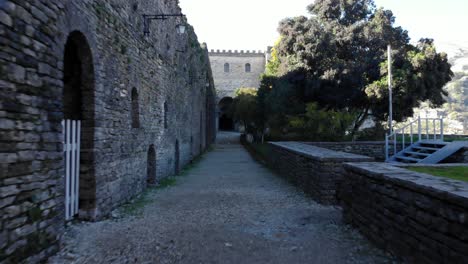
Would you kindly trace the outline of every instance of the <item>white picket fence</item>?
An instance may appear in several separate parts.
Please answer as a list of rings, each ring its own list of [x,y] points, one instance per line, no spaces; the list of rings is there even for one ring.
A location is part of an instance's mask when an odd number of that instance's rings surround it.
[[[65,174],[65,216],[66,220],[71,220],[78,213],[79,203],[79,185],[80,163],[80,146],[81,124],[81,120],[64,120],[62,122],[64,138],[63,144],[64,144]]]

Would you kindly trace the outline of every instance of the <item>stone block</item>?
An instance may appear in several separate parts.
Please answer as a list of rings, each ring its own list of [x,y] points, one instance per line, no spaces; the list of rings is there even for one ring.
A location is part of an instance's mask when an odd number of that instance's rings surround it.
[[[16,198],[13,196],[9,196],[11,197],[4,197],[0,199],[0,209],[1,209],[7,206],[12,205]],[[1,193],[1,188],[0,191]]]
[[[0,198],[2,198],[6,197],[11,196],[19,192],[19,188],[15,185],[9,185],[11,186],[6,186],[0,187]]]
[[[24,67],[14,64],[9,64],[8,67],[9,76],[12,81],[21,82],[19,83],[24,83],[24,82],[26,78],[26,70]]]
[[[9,27],[12,27],[13,25],[13,21],[10,15],[7,14],[4,10],[0,10],[0,23],[1,23]]]

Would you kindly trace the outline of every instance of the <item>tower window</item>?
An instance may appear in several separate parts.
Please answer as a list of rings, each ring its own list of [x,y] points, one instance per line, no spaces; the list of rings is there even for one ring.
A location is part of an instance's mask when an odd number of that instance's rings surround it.
[[[250,71],[251,73],[251,65],[252,64],[249,63],[245,64],[245,72],[249,73]]]
[[[224,72],[228,73],[229,71],[230,73],[230,67],[229,63],[225,63],[224,66]]]

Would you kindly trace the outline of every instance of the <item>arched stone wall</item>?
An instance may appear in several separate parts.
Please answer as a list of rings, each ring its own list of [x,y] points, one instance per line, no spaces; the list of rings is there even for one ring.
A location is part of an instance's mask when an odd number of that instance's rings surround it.
[[[138,1],[137,5],[132,1],[111,0],[102,1],[37,0],[33,1],[6,1],[1,7],[0,36],[3,40],[0,68],[2,135],[0,142],[5,148],[0,149],[2,160],[2,176],[11,180],[2,191],[0,214],[4,228],[0,233],[0,252],[8,252],[8,256],[0,253],[0,262],[27,263],[40,262],[58,248],[58,240],[63,233],[64,219],[64,173],[62,121],[64,117],[81,118],[84,124],[82,132],[82,159],[88,159],[82,165],[82,179],[88,179],[80,185],[90,191],[82,201],[80,215],[88,219],[97,220],[104,218],[116,207],[142,192],[147,187],[148,146],[155,145],[156,171],[159,179],[173,174],[174,142],[179,140],[180,169],[190,161],[190,138],[193,132],[193,145],[198,146],[204,137],[195,134],[199,127],[199,112],[203,115],[202,121],[207,122],[214,113],[207,113],[205,109],[207,98],[207,82],[211,93],[215,94],[206,46],[198,45],[194,31],[189,27],[186,35],[178,35],[174,29],[177,22],[170,19],[165,22],[165,28],[158,28],[153,24],[149,37],[142,36],[142,14],[159,12],[180,13],[177,1]],[[93,67],[81,67],[82,85],[64,84],[64,78],[73,77],[75,63],[67,64],[64,57],[70,35],[73,42],[76,57],[69,59]],[[130,124],[132,108],[131,99],[133,86],[138,89],[140,128],[134,130]],[[168,127],[164,128],[164,102],[167,98],[169,104]],[[33,234],[18,233],[18,229],[29,230],[35,228]],[[69,93],[83,100],[69,102]],[[78,92],[64,86],[85,88]],[[85,84],[94,78],[92,90]],[[203,149],[213,142],[212,138],[203,144]],[[185,47],[185,52],[176,52],[181,47]],[[196,148],[194,156],[203,151]],[[191,80],[187,79],[188,72],[192,72]],[[14,224],[23,219],[27,219],[19,225]],[[90,56],[83,54],[88,48]]]
[[[65,120],[81,120],[80,150],[79,193],[79,207],[82,218],[87,218],[96,208],[96,183],[94,163],[94,128],[95,124],[94,115],[94,89],[95,85],[93,57],[90,47],[86,38],[80,31],[74,31],[69,34],[65,45],[63,79],[63,114]]]

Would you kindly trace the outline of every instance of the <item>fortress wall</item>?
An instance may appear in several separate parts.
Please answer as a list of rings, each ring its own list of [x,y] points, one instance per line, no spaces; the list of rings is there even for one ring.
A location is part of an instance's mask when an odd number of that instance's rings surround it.
[[[117,206],[129,200],[147,187],[149,149],[155,148],[156,181],[175,173],[213,142],[215,134],[215,92],[206,47],[200,46],[192,28],[183,36],[175,32],[176,19],[152,22],[150,36],[143,37],[143,14],[180,13],[177,1],[127,1],[121,0],[99,1],[43,0],[28,1],[9,0],[0,2],[0,228],[0,262],[39,262],[56,251],[65,221],[64,212],[65,188],[62,122],[64,118],[64,105],[79,104],[83,122],[80,182],[80,218],[96,220],[104,218]],[[65,67],[69,76],[81,76],[73,82],[82,95],[64,97]],[[71,42],[75,46],[70,53],[74,63],[65,63],[65,51]],[[138,117],[139,126],[133,127],[133,117]],[[133,89],[137,92],[136,100],[132,99]]]

